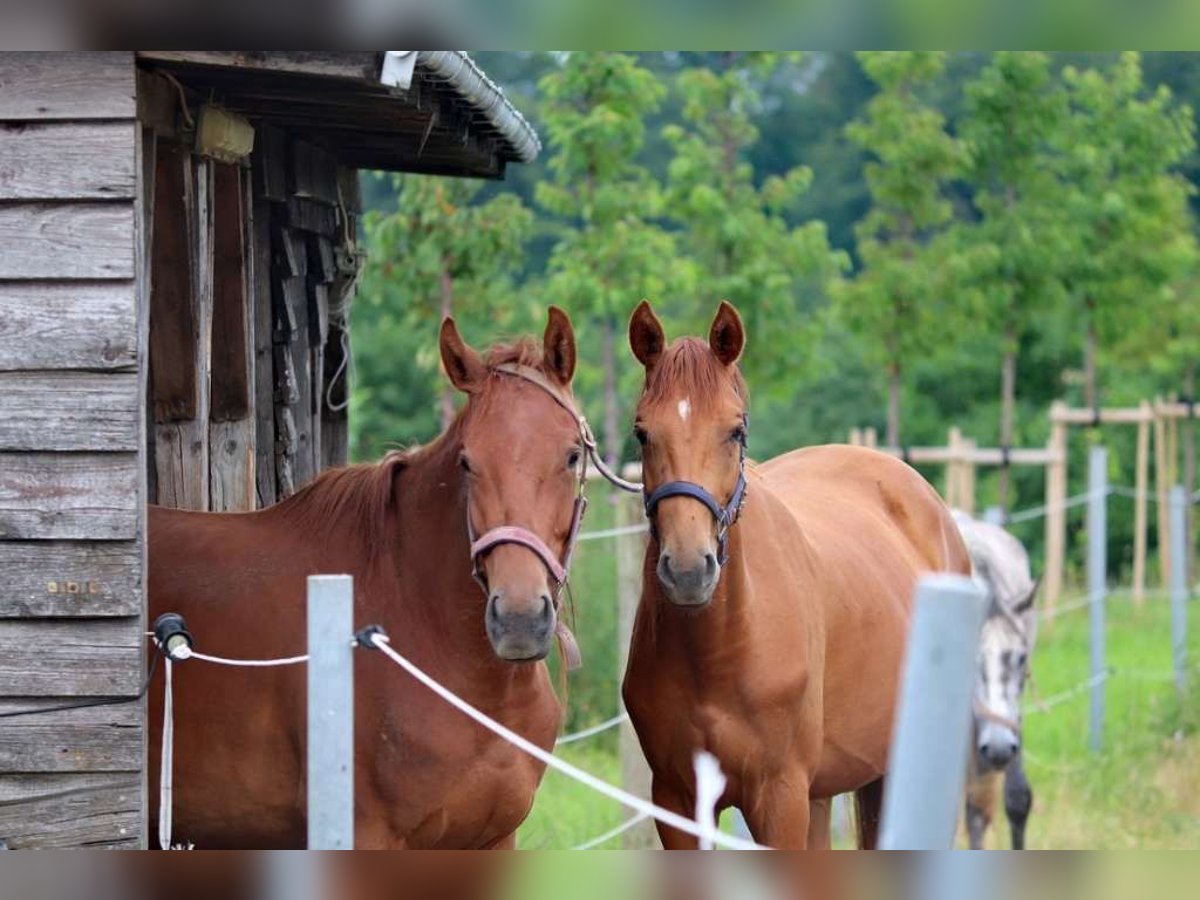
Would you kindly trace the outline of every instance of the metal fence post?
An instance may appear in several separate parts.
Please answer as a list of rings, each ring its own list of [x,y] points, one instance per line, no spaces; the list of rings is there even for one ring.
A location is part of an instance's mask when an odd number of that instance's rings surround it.
[[[354,785],[353,747],[353,581],[350,575],[309,575],[307,596],[308,668],[307,788],[308,808],[308,848],[321,850],[354,849],[353,789]]]
[[[1188,502],[1187,490],[1181,485],[1174,485],[1170,492],[1170,541],[1171,545],[1170,562],[1170,584],[1173,660],[1176,688],[1181,693],[1185,690],[1187,673],[1187,607],[1188,593],[1187,572],[1187,525],[1186,521]]]
[[[953,842],[969,754],[971,696],[975,685],[979,635],[985,611],[985,593],[968,577],[943,574],[924,577],[918,584],[901,687],[884,801],[880,849],[947,849]]]
[[[1097,752],[1102,748],[1104,727],[1106,654],[1105,647],[1106,555],[1107,526],[1106,511],[1108,490],[1107,475],[1107,451],[1105,447],[1093,446],[1090,451],[1089,462],[1087,528],[1088,551],[1087,560],[1087,575],[1090,613],[1090,658],[1091,680],[1089,730],[1089,748]]]

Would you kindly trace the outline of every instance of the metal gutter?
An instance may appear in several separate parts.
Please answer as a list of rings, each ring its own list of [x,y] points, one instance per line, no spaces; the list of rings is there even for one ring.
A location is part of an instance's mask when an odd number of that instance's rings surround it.
[[[505,96],[503,90],[484,73],[465,51],[386,51],[380,77],[382,83],[406,89],[410,86],[414,68],[419,67],[435,79],[443,82],[455,90],[489,129],[499,136],[506,146],[512,159],[525,163],[534,162],[541,149],[541,143],[533,127]]]

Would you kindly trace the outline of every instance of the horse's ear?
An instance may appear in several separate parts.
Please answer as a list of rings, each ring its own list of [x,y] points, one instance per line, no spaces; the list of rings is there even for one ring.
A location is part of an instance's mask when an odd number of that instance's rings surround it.
[[[447,375],[454,386],[465,393],[470,393],[478,389],[486,375],[486,367],[480,355],[463,340],[452,317],[447,316],[442,322],[439,338],[439,345],[442,362]]]
[[[576,343],[572,324],[566,312],[556,306],[550,306],[548,316],[548,321],[544,335],[543,351],[545,367],[563,386],[570,385],[576,366]]]
[[[1041,580],[1039,576],[1033,583],[1025,595],[1014,605],[1013,609],[1014,613],[1020,615],[1029,611],[1032,607],[1039,588]]]
[[[638,361],[648,370],[653,368],[659,360],[665,347],[665,333],[661,323],[655,314],[648,300],[643,299],[633,312],[629,326],[629,339],[631,348]]]
[[[718,309],[710,329],[709,342],[710,347],[717,359],[727,366],[734,364],[741,356],[745,341],[745,330],[740,316],[734,306],[723,299]]]

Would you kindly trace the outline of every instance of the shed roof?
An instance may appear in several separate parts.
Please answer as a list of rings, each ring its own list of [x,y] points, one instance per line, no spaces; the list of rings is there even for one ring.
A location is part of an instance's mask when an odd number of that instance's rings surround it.
[[[232,111],[287,127],[327,146],[347,166],[500,178],[508,161],[532,162],[542,146],[534,129],[465,51],[138,51],[142,65],[170,72],[185,86],[217,101]]]

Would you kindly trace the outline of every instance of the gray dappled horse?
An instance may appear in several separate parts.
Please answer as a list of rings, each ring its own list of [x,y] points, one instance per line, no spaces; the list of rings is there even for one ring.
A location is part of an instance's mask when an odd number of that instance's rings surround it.
[[[998,783],[1003,775],[1005,810],[1010,825],[1013,849],[1023,849],[1026,823],[1032,804],[1032,793],[1023,767],[1020,699],[1029,670],[1028,665],[1036,637],[1036,613],[1033,605],[1038,583],[1031,576],[1028,555],[1022,543],[998,525],[977,520],[956,510],[954,515],[971,557],[974,577],[988,593],[988,612],[980,637],[978,676],[974,696],[974,742],[966,789],[966,820],[971,849],[980,849],[993,816]]]

